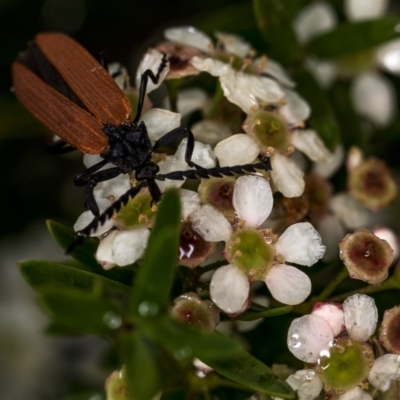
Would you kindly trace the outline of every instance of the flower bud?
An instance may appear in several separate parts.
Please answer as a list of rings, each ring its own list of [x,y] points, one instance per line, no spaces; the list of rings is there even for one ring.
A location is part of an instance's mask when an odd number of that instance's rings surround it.
[[[377,284],[382,282],[388,277],[388,270],[393,261],[393,251],[387,242],[379,238],[371,231],[365,228],[361,228],[356,230],[353,234],[347,234],[339,244],[340,250],[340,256],[347,268],[351,278],[362,280],[371,284]]]
[[[171,315],[175,318],[180,320],[190,325],[193,325],[198,328],[206,331],[211,332],[215,329],[215,327],[219,322],[219,311],[211,301],[203,301],[196,293],[187,293],[180,296],[174,300],[174,304],[171,310]]]
[[[379,339],[383,346],[391,353],[400,354],[400,306],[397,306],[385,311],[381,327],[379,333]]]

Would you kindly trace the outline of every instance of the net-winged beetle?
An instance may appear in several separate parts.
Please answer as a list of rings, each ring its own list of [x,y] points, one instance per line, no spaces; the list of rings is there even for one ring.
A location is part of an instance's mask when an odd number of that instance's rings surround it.
[[[148,188],[154,202],[158,202],[162,194],[155,180],[169,179],[176,180],[229,176],[259,170],[271,170],[269,157],[260,156],[260,163],[216,168],[204,168],[191,161],[194,145],[194,138],[192,132],[183,126],[169,131],[152,145],[144,122],[139,123],[145,98],[147,83],[150,78],[156,84],[162,72],[169,62],[164,54],[156,74],[148,69],[141,76],[138,105],[135,117],[132,119],[130,102],[104,67],[81,46],[71,38],[61,33],[41,33],[36,36],[33,44],[19,56],[12,66],[13,84],[17,98],[33,115],[61,139],[52,146],[53,153],[62,153],[76,148],[87,154],[100,154],[103,160],[80,173],[73,179],[77,186],[86,186],[86,204],[95,217],[85,228],[77,232],[78,236],[88,237],[117,212],[144,187]],[[130,189],[101,214],[94,198],[93,190],[97,183],[134,171],[139,184]],[[152,152],[168,144],[187,136],[187,146],[185,152],[185,162],[195,169],[159,174],[159,167],[151,161]],[[108,163],[114,164],[113,168],[101,170]]]

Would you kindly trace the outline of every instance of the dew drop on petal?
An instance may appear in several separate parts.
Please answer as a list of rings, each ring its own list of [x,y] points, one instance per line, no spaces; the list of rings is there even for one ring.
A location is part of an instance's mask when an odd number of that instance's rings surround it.
[[[310,363],[316,363],[322,350],[329,348],[330,344],[333,339],[333,335],[332,331],[326,322],[319,317],[311,315],[305,315],[305,316],[295,319],[289,328],[287,341],[289,350],[291,351],[293,355],[302,361]]]

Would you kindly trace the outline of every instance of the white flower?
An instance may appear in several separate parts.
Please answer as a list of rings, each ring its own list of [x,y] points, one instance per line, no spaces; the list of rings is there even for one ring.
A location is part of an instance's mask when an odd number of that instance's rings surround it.
[[[373,299],[366,295],[361,295],[357,294],[347,298],[343,305],[343,321],[338,320],[335,314],[335,321],[326,322],[326,314],[322,315],[319,311],[310,315],[306,315],[293,321],[289,329],[288,338],[288,345],[289,349],[296,357],[305,362],[314,363],[320,358],[324,351],[329,349],[332,345],[332,341],[336,333],[342,329],[338,329],[343,323],[350,338],[358,341],[365,342],[372,335],[375,330],[378,317],[377,310]]]
[[[271,176],[276,189],[282,193],[285,197],[298,197],[303,193],[305,185],[303,177],[305,173],[289,158],[276,151],[270,155],[272,169]],[[252,163],[256,157],[262,150],[261,145],[249,135],[240,134],[236,134],[218,143],[215,149],[215,154],[219,161],[221,166]],[[328,156],[329,152],[313,130],[305,131],[295,131],[294,136],[294,145],[306,151],[306,154],[315,159],[320,159]]]
[[[203,206],[191,215],[194,230],[198,231],[206,241],[225,241],[226,245],[224,253],[230,264],[219,269],[212,277],[210,288],[210,294],[212,299],[217,306],[229,314],[236,314],[244,311],[248,306],[248,301],[250,282],[260,280],[265,282],[274,298],[285,304],[299,304],[308,296],[311,290],[311,282],[307,276],[296,268],[282,263],[284,258],[291,262],[300,263],[304,265],[312,265],[323,256],[324,248],[317,233],[309,223],[296,224],[288,228],[281,237],[273,242],[273,233],[267,230],[256,230],[262,224],[271,212],[273,202],[272,193],[268,183],[263,177],[253,176],[241,176],[236,182],[233,194],[233,205],[238,216],[243,222],[240,228],[233,230],[228,221],[217,211],[210,206]],[[273,261],[277,256],[280,261]]]

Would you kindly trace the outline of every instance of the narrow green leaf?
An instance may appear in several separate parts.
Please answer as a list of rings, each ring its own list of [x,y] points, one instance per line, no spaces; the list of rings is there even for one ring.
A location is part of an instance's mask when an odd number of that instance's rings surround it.
[[[128,295],[130,291],[129,287],[120,283],[92,273],[61,264],[49,261],[33,260],[19,262],[18,266],[23,277],[31,287],[40,292],[50,287],[57,287],[73,289],[91,293],[95,292],[110,295]]]
[[[303,51],[298,42],[295,34],[292,28],[292,23],[287,4],[293,0],[253,0],[253,9],[258,28],[267,46],[266,49],[268,56],[279,61],[285,65],[291,64],[302,57]]]
[[[169,294],[177,261],[177,256],[179,241],[181,211],[179,194],[176,190],[169,190],[164,194],[157,213],[155,223],[152,229],[142,265],[136,275],[130,302],[130,311],[131,315],[153,316],[166,306],[167,299]]]
[[[272,317],[289,313],[292,311],[293,307],[291,306],[284,306],[278,308],[268,309],[257,311],[253,310],[249,310],[239,315],[236,319],[236,320],[245,321],[252,321],[261,318],[265,318]]]
[[[400,16],[389,16],[379,19],[348,23],[344,23],[340,25],[335,29],[320,36],[311,41],[308,46],[308,51],[316,55],[321,58],[330,59],[346,56],[370,50],[381,44],[400,36],[400,31],[399,26],[400,20]]]
[[[343,144],[346,150],[352,146],[356,146],[365,152],[367,145],[367,135],[363,131],[360,118],[355,111],[349,93],[350,89],[348,84],[344,82],[338,82],[330,89],[330,96],[337,118],[337,120],[341,130]]]
[[[67,328],[70,328],[77,333],[93,334],[113,336],[116,330],[120,325],[122,321],[121,316],[121,312],[114,302],[99,297],[94,295],[71,290],[61,289],[48,289],[42,293],[41,299],[45,309],[56,323]]]
[[[98,239],[94,238],[86,238],[81,245],[75,247],[70,254],[75,260],[83,264],[86,269],[97,274],[125,284],[131,285],[133,274],[133,272],[127,269],[119,268],[118,267],[107,271],[104,270],[94,257],[99,243]],[[70,245],[76,238],[74,230],[64,225],[54,221],[48,220],[46,223],[50,233],[56,242],[66,251]]]
[[[216,332],[210,333],[204,333],[178,322],[167,316],[161,318],[144,321],[143,326],[141,328],[145,334],[155,341],[169,349],[176,359],[180,359],[189,358],[195,356],[225,377],[250,389],[282,398],[294,398],[293,392],[287,384],[274,375],[273,371],[264,364],[248,353],[235,341]]]
[[[128,393],[134,394],[128,398],[131,400],[146,399],[150,400],[164,387],[177,379],[181,373],[181,369],[172,357],[162,348],[157,344],[146,338],[141,334],[139,330],[135,330],[125,334],[119,338],[119,350],[121,359],[125,366],[125,375],[128,388]]]
[[[334,150],[340,139],[340,133],[338,125],[330,103],[326,95],[310,72],[304,69],[302,69],[297,71],[293,78],[296,82],[298,91],[310,105],[312,111],[311,116],[307,121],[311,128],[315,130],[330,150]]]

